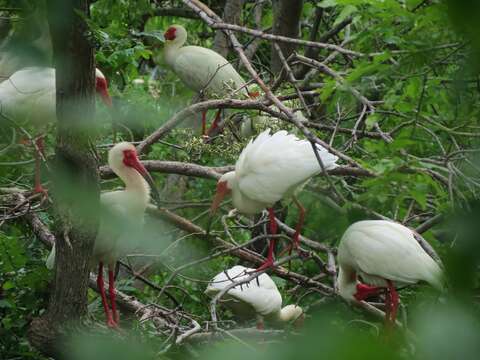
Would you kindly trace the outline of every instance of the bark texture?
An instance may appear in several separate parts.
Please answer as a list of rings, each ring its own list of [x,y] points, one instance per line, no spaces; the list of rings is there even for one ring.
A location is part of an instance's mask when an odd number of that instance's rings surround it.
[[[57,220],[57,233],[54,287],[47,312],[42,318],[33,320],[30,332],[30,340],[40,351],[51,356],[60,356],[57,349],[61,348],[60,330],[66,325],[74,327],[87,312],[87,294],[90,268],[89,264],[97,229],[97,214],[91,209],[98,209],[99,195],[97,161],[91,142],[94,126],[93,120],[95,107],[94,88],[94,66],[93,49],[87,38],[88,29],[80,14],[88,16],[89,0],[48,0],[49,20],[56,65],[57,142],[56,146],[51,191],[55,204]]]
[[[227,23],[240,25],[241,16],[244,2],[244,0],[226,0],[224,10],[223,16],[223,20]],[[225,57],[229,54],[229,42],[227,37],[221,30],[217,30],[215,36],[213,50]]]
[[[296,38],[298,37],[300,30],[300,18],[303,5],[303,0],[273,0],[272,3],[274,20],[273,21],[273,34]],[[272,44],[271,55],[271,69],[274,74],[278,73],[282,68],[282,62]],[[295,49],[296,45],[288,43],[279,43],[280,48],[287,59]]]

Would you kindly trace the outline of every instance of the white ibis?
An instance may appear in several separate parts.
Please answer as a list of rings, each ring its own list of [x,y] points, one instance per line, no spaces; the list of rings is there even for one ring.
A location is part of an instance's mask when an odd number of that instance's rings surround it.
[[[125,190],[110,191],[103,193],[100,198],[101,207],[104,211],[101,215],[98,233],[95,242],[92,261],[92,266],[98,264],[97,286],[100,292],[108,326],[117,327],[119,320],[115,300],[114,271],[115,264],[118,258],[134,250],[138,244],[145,210],[149,202],[151,189],[155,199],[158,200],[158,193],[151,177],[148,172],[138,159],[135,147],[127,142],[120,142],[109,151],[108,163],[112,170],[125,184]],[[109,294],[111,306],[111,312],[108,306],[103,277],[103,267],[104,263],[108,265],[109,285]],[[47,268],[53,268],[55,257],[55,246],[46,261]]]
[[[345,231],[338,248],[338,255],[339,271],[337,285],[339,295],[349,301],[360,301],[385,291],[386,321],[391,325],[395,321],[399,299],[396,286],[401,285],[408,285],[423,281],[440,290],[443,288],[441,267],[437,263],[422,247],[415,238],[421,236],[408,228],[398,223],[381,220],[367,220],[354,223]]]
[[[18,71],[0,84],[0,118],[8,118],[18,124],[27,122],[35,128],[38,135],[36,141],[35,162],[35,192],[45,192],[40,182],[40,152],[44,155],[43,132],[48,124],[56,121],[56,98],[55,69],[47,67],[29,67]],[[106,79],[100,70],[96,69],[96,91],[107,106],[111,107],[112,103],[108,92]]]
[[[255,97],[259,94],[250,94],[245,86],[245,82],[240,75],[228,61],[224,57],[212,50],[207,48],[196,46],[183,46],[187,38],[187,31],[182,25],[171,25],[164,33],[165,40],[164,57],[165,61],[172,69],[185,85],[195,92],[200,93],[209,98],[215,95],[222,95],[237,90],[245,96]],[[217,112],[215,119],[207,133],[206,128],[206,111],[202,111],[202,135],[208,135],[213,129],[217,128],[220,117],[220,111]]]
[[[272,207],[274,203],[286,197],[294,195],[295,190],[300,187],[312,177],[322,171],[310,142],[298,139],[295,135],[289,134],[285,131],[279,131],[271,135],[269,128],[261,133],[244,148],[235,165],[235,170],[225,174],[218,180],[216,194],[211,206],[209,226],[211,219],[225,195],[231,192],[234,206],[240,213],[251,215],[259,213],[268,208],[270,223],[270,234],[276,234],[277,228],[274,211]],[[337,157],[329,152],[323,147],[316,145],[317,150],[325,169],[329,170],[336,167]],[[294,247],[298,249],[300,231],[303,225],[305,210],[293,196],[294,203],[299,207],[300,214],[293,240]],[[276,241],[272,238],[269,245],[267,260],[258,270],[262,270],[273,265],[273,251]]]
[[[236,285],[227,291],[225,295],[221,298],[221,303],[230,308],[235,315],[242,319],[246,319],[257,317],[257,328],[263,329],[263,318],[270,321],[280,323],[287,323],[293,321],[299,324],[303,319],[303,311],[301,307],[294,305],[288,305],[282,308],[282,297],[275,283],[265,272],[254,279],[244,283]],[[208,285],[205,292],[208,296],[213,297],[225,288],[235,282],[243,281],[254,273],[256,270],[237,265],[216,275]]]

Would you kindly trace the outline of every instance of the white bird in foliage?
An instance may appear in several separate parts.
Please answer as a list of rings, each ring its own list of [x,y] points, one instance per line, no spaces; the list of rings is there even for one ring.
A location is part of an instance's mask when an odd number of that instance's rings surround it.
[[[417,240],[420,235],[401,224],[383,220],[367,220],[354,223],[345,231],[338,248],[338,255],[339,271],[337,285],[339,295],[349,301],[360,301],[385,291],[386,324],[393,324],[396,318],[399,297],[396,288],[398,286],[414,284],[423,280],[439,290],[443,288],[443,276],[441,267],[424,249]]]
[[[100,203],[102,208],[98,233],[95,241],[92,262],[92,266],[98,265],[97,285],[100,292],[108,326],[117,327],[119,320],[115,300],[114,271],[116,261],[121,257],[131,252],[137,247],[142,229],[145,210],[149,203],[151,190],[156,201],[159,197],[153,180],[148,172],[139,160],[134,146],[127,142],[120,142],[109,151],[108,163],[112,170],[125,184],[125,190],[110,191],[101,194]],[[103,277],[103,264],[108,265],[109,285],[109,292],[111,307],[111,312],[108,306]],[[46,261],[47,268],[53,268],[55,259],[55,246]]]
[[[195,92],[200,93],[208,98],[216,95],[224,97],[224,93],[232,93],[232,91],[237,90],[246,97],[256,97],[259,93],[250,94],[242,77],[224,57],[212,50],[207,48],[196,46],[183,46],[187,38],[187,31],[182,25],[171,25],[164,33],[165,40],[164,57],[165,61],[172,69],[185,85]],[[206,111],[202,111],[202,135],[207,135],[217,127],[220,119],[220,111],[217,112],[215,119],[207,133],[206,128]]]
[[[235,165],[235,170],[224,174],[218,181],[216,194],[211,206],[210,221],[225,195],[231,192],[234,206],[240,213],[251,215],[259,213],[267,208],[269,212],[271,234],[276,234],[277,228],[273,207],[274,203],[284,198],[294,195],[295,190],[307,182],[311,177],[322,172],[310,142],[306,140],[301,140],[285,131],[279,131],[273,134],[267,129],[249,142],[240,155]],[[338,158],[319,145],[315,145],[326,171],[335,168]],[[293,197],[295,204],[299,207],[300,213],[299,219],[293,239],[295,248],[298,248],[300,231],[304,221],[305,211],[299,202]],[[276,241],[272,238],[270,242],[267,259],[258,270],[262,270],[273,265],[273,251]]]
[[[294,305],[288,305],[282,308],[282,297],[275,283],[265,272],[254,279],[247,282],[236,285],[230,289],[221,298],[221,303],[230,308],[235,315],[242,319],[249,319],[257,316],[257,328],[263,329],[263,318],[269,321],[279,323],[287,323],[293,321],[298,324],[302,322],[303,318],[303,311],[301,307]],[[208,285],[205,293],[212,298],[225,288],[235,282],[239,282],[243,281],[252,275],[257,270],[237,265],[216,275]]]
[[[56,121],[56,92],[55,69],[47,67],[28,67],[16,72],[0,84],[0,119],[13,121],[17,125],[28,123],[34,127],[38,136],[36,140],[36,146],[41,153],[44,154],[43,132],[48,124]],[[100,70],[96,69],[96,91],[101,97],[105,104],[110,107],[112,103],[108,92],[106,79]],[[35,158],[36,162],[35,173],[35,192],[45,192],[40,183],[40,154],[35,150]]]

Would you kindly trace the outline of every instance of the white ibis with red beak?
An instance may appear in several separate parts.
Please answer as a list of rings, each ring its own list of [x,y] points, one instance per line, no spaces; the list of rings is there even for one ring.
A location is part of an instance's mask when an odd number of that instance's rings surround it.
[[[399,300],[396,286],[409,285],[423,281],[440,290],[443,288],[443,276],[441,267],[424,249],[416,239],[421,236],[403,225],[391,221],[379,220],[367,220],[354,223],[345,231],[338,248],[338,255],[339,271],[337,283],[337,289],[340,296],[349,301],[360,301],[385,291],[386,322],[389,326],[395,322]]]
[[[40,182],[40,156],[39,152],[44,153],[44,146],[43,141],[45,128],[48,124],[56,121],[56,98],[55,69],[46,67],[29,67],[18,71],[0,84],[0,118],[8,118],[18,124],[28,123],[34,127],[38,136],[36,140],[36,146],[39,150],[35,152],[36,167],[35,165],[35,192],[45,192]],[[111,107],[112,102],[108,92],[106,79],[100,70],[96,69],[96,91],[107,106]]]
[[[282,308],[282,297],[275,283],[265,272],[252,280],[236,285],[227,291],[225,295],[221,298],[221,303],[230,309],[238,318],[243,319],[257,318],[257,328],[263,329],[263,318],[274,323],[285,323],[294,322],[300,324],[304,317],[302,308],[295,305],[288,305]],[[217,294],[228,286],[235,282],[242,282],[253,274],[257,270],[237,265],[216,275],[208,285],[205,294],[213,298]]]
[[[167,63],[186,86],[197,93],[201,93],[209,98],[215,95],[224,97],[225,94],[237,90],[246,97],[254,97],[259,94],[249,94],[242,77],[224,57],[212,50],[207,48],[196,46],[183,46],[187,38],[187,31],[182,25],[172,25],[165,31],[164,36],[165,40],[164,55],[165,62]],[[220,115],[220,111],[218,111],[214,121],[208,131],[206,131],[206,111],[202,111],[202,135],[207,135],[218,126]]]
[[[285,131],[279,131],[273,134],[268,129],[261,133],[244,148],[235,165],[235,170],[224,174],[218,181],[216,195],[211,206],[209,226],[211,219],[225,195],[231,192],[234,206],[240,213],[251,215],[259,213],[267,208],[269,213],[271,234],[276,234],[277,228],[274,211],[272,207],[274,203],[284,198],[294,195],[295,190],[303,185],[312,177],[322,171],[310,142],[298,139],[295,135],[289,134]],[[338,158],[319,145],[316,145],[318,152],[326,171],[335,168]],[[300,214],[293,240],[294,247],[298,249],[300,232],[304,221],[305,211],[299,202],[293,196],[295,204],[299,207]],[[276,241],[272,238],[269,245],[267,260],[258,270],[262,270],[273,265],[273,252]]]
[[[115,300],[114,269],[116,261],[121,257],[131,252],[137,247],[142,229],[144,213],[150,199],[150,191],[152,190],[154,199],[158,201],[159,195],[153,180],[138,158],[135,147],[131,143],[123,142],[114,146],[109,152],[108,163],[112,170],[125,184],[125,190],[110,191],[101,194],[100,201],[103,211],[100,218],[99,230],[95,242],[92,261],[92,266],[98,265],[97,285],[100,292],[108,326],[117,328],[119,320]],[[103,264],[108,264],[109,288],[109,294],[111,306],[111,311],[108,306],[103,277]],[[47,268],[53,268],[55,259],[55,246],[46,261]]]

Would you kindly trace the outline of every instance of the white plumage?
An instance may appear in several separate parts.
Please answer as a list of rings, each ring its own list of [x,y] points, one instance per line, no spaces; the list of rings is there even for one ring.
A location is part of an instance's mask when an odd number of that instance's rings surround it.
[[[241,76],[225,58],[211,49],[197,46],[183,46],[187,38],[187,31],[182,25],[172,25],[165,33],[166,42],[164,52],[165,61],[182,81],[191,89],[196,92],[204,91],[206,96],[211,96],[214,94],[222,96],[227,92],[241,88],[245,83]],[[242,92],[247,93],[245,88]]]
[[[20,70],[11,75],[9,78],[0,83],[0,108],[1,114],[21,123],[28,122],[37,127],[56,120],[56,90],[55,69],[47,67],[29,67]],[[100,70],[96,69],[96,77],[97,81],[96,90],[106,102],[110,101],[106,88],[106,81],[104,76]],[[102,87],[99,82],[105,83]]]
[[[195,92],[208,98],[217,97],[225,98],[227,94],[232,94],[237,91],[244,96],[249,96],[248,92],[245,86],[245,82],[241,76],[225,58],[211,49],[197,46],[183,46],[187,38],[187,31],[182,25],[172,25],[167,30],[164,35],[166,41],[164,49],[164,58],[166,62],[185,85]],[[208,132],[206,131],[205,118],[206,111],[202,112],[202,131],[203,135],[207,135],[212,131],[217,128],[220,117],[220,111],[218,111],[214,121]]]
[[[29,67],[16,72],[0,84],[0,108],[1,114],[21,123],[29,121],[36,127],[40,125],[46,125],[46,123],[55,121],[56,117],[55,100],[55,69],[42,67]]]
[[[211,218],[226,194],[231,191],[234,206],[240,212],[246,214],[256,214],[268,208],[270,219],[270,233],[275,234],[277,228],[272,207],[274,203],[286,197],[294,195],[294,191],[305,183],[313,176],[322,171],[310,142],[298,139],[295,135],[289,134],[285,131],[279,131],[273,134],[268,129],[260,134],[245,147],[235,165],[235,170],[224,174],[217,183],[217,192],[211,207]],[[325,170],[335,169],[338,158],[317,144],[317,149]],[[298,249],[300,231],[303,223],[305,210],[299,203],[295,201],[300,210],[299,219],[293,239],[294,247]],[[258,270],[273,266],[273,251],[275,243],[274,239],[270,239],[270,243],[267,260]]]
[[[279,131],[273,134],[267,129],[250,142],[243,150],[235,165],[235,171],[227,173],[220,178],[219,182],[226,181],[228,187],[232,192],[233,204],[238,211],[247,214],[255,214],[271,206],[276,202],[287,196],[292,195],[295,189],[303,184],[313,176],[322,171],[310,143],[284,131]],[[316,145],[326,171],[335,168],[338,158],[319,145]]]
[[[257,278],[236,286],[228,290],[226,294],[221,298],[222,303],[233,311],[235,315],[243,319],[247,319],[256,316],[264,317],[271,321],[288,322],[296,319],[302,315],[302,309],[294,305],[288,305],[282,309],[282,297],[276,285],[268,274],[262,273]],[[238,265],[216,275],[208,285],[205,293],[212,297],[234,282],[243,281],[254,273],[255,269],[248,268]]]
[[[34,136],[38,136],[36,143],[40,152],[44,153],[43,142],[43,133],[46,129],[47,125],[56,121],[56,88],[55,69],[47,67],[28,67],[16,72],[7,79],[0,83],[0,121],[5,123],[7,120],[12,121],[17,125],[23,126],[27,123],[35,129]],[[107,82],[100,70],[96,69],[96,90],[107,105],[111,107],[111,100],[107,88]],[[39,174],[40,164],[40,158],[36,152],[35,187],[35,192],[42,192],[46,191],[41,187]]]
[[[149,203],[151,188],[154,192],[156,198],[158,195],[152,179],[137,157],[135,148],[131,143],[123,142],[116,145],[110,150],[108,163],[113,171],[125,184],[125,189],[103,193],[100,198],[101,208],[99,229],[95,241],[92,259],[92,266],[99,264],[98,280],[100,292],[103,286],[103,263],[108,264],[109,268],[109,285],[113,290],[113,268],[118,258],[127,254],[137,247],[141,234],[145,210]],[[115,320],[111,318],[106,301],[101,295],[107,318],[108,326],[116,326],[118,322],[113,304],[112,310]],[[47,259],[46,266],[53,269],[55,258],[55,246]],[[114,305],[114,300],[110,300]]]
[[[414,284],[421,281],[425,281],[437,289],[442,289],[442,269],[435,261],[421,246],[415,237],[419,236],[410,229],[398,223],[381,220],[368,220],[354,223],[347,229],[340,242],[338,249],[339,274],[337,286],[340,295],[350,301],[361,300],[384,288],[394,292],[395,285],[405,285]],[[392,310],[396,312],[396,308]]]

